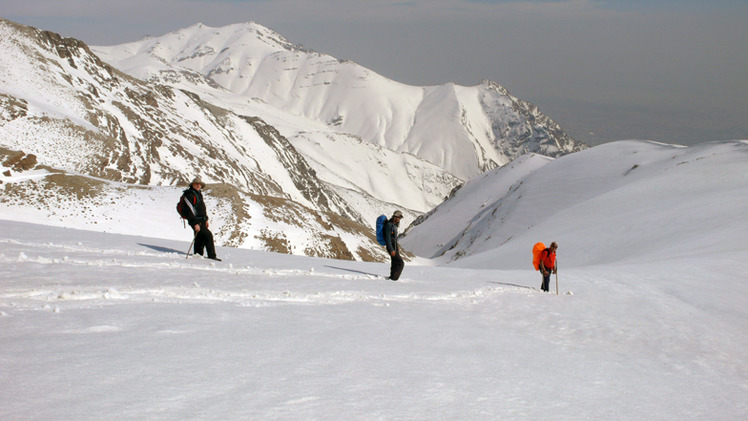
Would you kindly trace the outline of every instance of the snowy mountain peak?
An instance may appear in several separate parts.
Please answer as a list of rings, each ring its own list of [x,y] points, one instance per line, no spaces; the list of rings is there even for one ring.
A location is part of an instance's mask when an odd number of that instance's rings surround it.
[[[197,26],[139,43],[107,47],[93,47],[97,53],[114,66],[136,77],[187,89],[195,89],[195,83],[218,86],[238,96],[235,102],[257,99],[283,111],[327,125],[333,130],[354,135],[366,141],[395,151],[413,154],[440,167],[462,179],[466,179],[506,163],[527,152],[559,156],[586,148],[583,144],[572,139],[554,122],[531,104],[513,97],[499,84],[487,80],[474,87],[463,87],[451,83],[430,87],[409,86],[393,81],[357,64],[307,50],[293,44],[275,32],[255,23],[248,23],[215,28]]]
[[[480,85],[484,87],[489,90],[493,91],[500,95],[505,96],[510,96],[509,91],[505,87],[501,85],[496,82],[489,80],[485,79],[482,80]]]
[[[118,51],[114,56],[107,56],[111,61],[130,56],[145,55],[166,63],[178,63],[181,67],[202,71],[207,74],[232,71],[231,62],[239,62],[247,50],[270,54],[282,51],[295,51],[303,49],[291,43],[275,31],[253,22],[247,22],[216,28],[199,23],[158,37],[153,37],[115,47],[96,47],[98,51],[106,54]],[[133,74],[143,79],[149,79],[149,74]]]
[[[163,189],[157,187],[183,185],[198,174],[209,183],[208,194],[214,196],[215,221],[221,221],[215,232],[219,244],[274,250],[298,254],[334,256],[351,259],[377,259],[379,249],[358,210],[334,190],[334,186],[320,179],[308,160],[290,143],[289,139],[250,110],[233,111],[202,99],[193,92],[150,84],[118,72],[102,62],[82,42],[0,20],[0,158],[4,196],[4,216],[29,207],[37,211],[21,212],[34,220],[59,225],[118,231],[148,230],[150,221],[182,229],[173,208],[179,195],[177,186]],[[17,157],[34,163],[31,168],[14,164]],[[137,229],[125,223],[132,215],[138,216]],[[141,200],[160,205],[151,213]],[[77,209],[87,209],[87,217],[82,218]],[[433,196],[442,196],[436,187]]]
[[[356,64],[298,48],[273,31],[251,22],[215,28],[199,24],[159,37],[118,46],[90,48],[80,41],[0,20],[0,145],[2,154],[34,155],[40,166],[110,182],[144,186],[175,186],[200,175],[224,197],[236,216],[223,220],[227,227],[216,236],[222,244],[273,249],[298,254],[326,255],[369,260],[381,257],[368,225],[377,215],[401,208],[409,221],[439,204],[460,182],[510,161],[512,157],[529,151],[558,156],[581,148],[535,109],[491,83],[468,88],[451,83],[432,87],[413,87],[394,82]],[[81,178],[54,177],[56,182],[39,184],[35,177],[10,175],[8,182],[26,184],[19,192],[48,188],[56,192],[58,182],[81,184]],[[118,190],[113,186],[98,189],[99,194]],[[57,224],[64,223],[52,214],[45,215]],[[173,205],[161,210],[171,217]]]

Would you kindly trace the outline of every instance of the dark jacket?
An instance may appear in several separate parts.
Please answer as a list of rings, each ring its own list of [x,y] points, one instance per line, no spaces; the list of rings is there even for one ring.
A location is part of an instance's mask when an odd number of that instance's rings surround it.
[[[185,198],[191,206],[188,206],[188,222],[190,226],[193,226],[208,220],[206,208],[203,198],[202,193],[191,187],[184,191]]]
[[[393,251],[399,253],[399,249],[397,240],[398,234],[398,225],[392,221],[391,217],[386,223],[383,231],[384,235],[386,248],[388,253],[390,253]]]

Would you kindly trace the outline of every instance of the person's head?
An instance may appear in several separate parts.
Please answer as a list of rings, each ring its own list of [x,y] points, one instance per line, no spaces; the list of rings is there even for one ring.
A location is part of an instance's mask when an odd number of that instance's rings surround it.
[[[196,177],[192,182],[191,185],[193,189],[198,190],[205,187],[205,183],[202,181],[200,177]]]
[[[551,251],[555,252],[557,250],[558,246],[559,245],[555,242],[552,242],[549,248]]]
[[[399,222],[402,218],[403,215],[401,211],[400,210],[396,210],[393,214],[392,218],[391,219],[395,222]]]

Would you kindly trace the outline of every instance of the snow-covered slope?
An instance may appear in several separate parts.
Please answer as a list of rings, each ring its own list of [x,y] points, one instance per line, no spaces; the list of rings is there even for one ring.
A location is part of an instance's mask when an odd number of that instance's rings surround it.
[[[403,242],[408,249],[420,255],[456,261],[454,265],[520,269],[531,267],[531,246],[536,242],[558,241],[560,264],[572,266],[656,261],[678,266],[683,259],[708,259],[728,266],[746,252],[745,240],[748,236],[748,141],[711,142],[689,148],[642,141],[620,141],[599,146],[554,160],[528,154],[502,168],[485,174],[469,182],[450,199],[438,207],[418,225],[412,228]]]
[[[408,86],[388,79],[354,63],[304,49],[289,42],[279,34],[256,23],[246,23],[213,28],[200,24],[158,37],[116,46],[92,48],[106,61],[118,68],[141,79],[155,81],[191,90],[222,88],[247,100],[257,99],[290,113],[324,123],[335,130],[356,135],[366,141],[397,151],[416,155],[465,180],[504,163],[526,152],[535,152],[550,156],[558,156],[583,149],[584,145],[571,139],[557,124],[539,112],[533,105],[511,96],[503,87],[488,81],[474,87],[464,87],[451,84],[429,87]]]
[[[323,124],[289,114],[261,103],[236,105],[236,95],[225,95],[221,103],[236,110],[217,106],[215,100],[221,91],[193,92],[141,81],[118,71],[103,62],[82,42],[0,19],[0,150],[9,191],[5,206],[15,206],[19,212],[36,204],[24,201],[22,192],[60,184],[61,176],[52,183],[33,184],[34,178],[21,173],[36,169],[95,177],[97,186],[108,181],[140,186],[181,186],[198,174],[211,185],[222,185],[223,194],[233,196],[236,215],[223,230],[234,234],[220,237],[223,245],[254,247],[258,237],[269,243],[283,243],[283,247],[267,245],[263,248],[318,256],[318,251],[361,258],[378,254],[379,249],[371,235],[371,219],[400,207],[408,215],[415,215],[436,206],[460,180],[439,168],[413,156],[394,153],[343,134],[332,134]],[[241,223],[245,216],[254,214],[253,206],[288,222],[299,235],[287,235],[288,228],[264,227],[264,218],[254,218],[251,224]],[[257,115],[266,115],[294,135],[295,144],[302,140],[310,159],[303,157],[288,138]],[[96,207],[95,213],[111,212],[108,202],[84,201],[77,195],[71,204],[78,208]],[[86,226],[86,220],[64,222],[51,212],[46,214],[47,223]],[[161,209],[163,218],[176,217],[172,204]],[[178,189],[172,189],[169,202],[178,200]],[[28,165],[17,166],[19,159],[27,159]],[[315,166],[325,175],[324,180],[317,176]],[[119,192],[125,186],[106,187]],[[339,229],[353,234],[340,236]],[[341,150],[348,155],[341,161]],[[55,187],[47,196],[58,193]]]
[[[305,420],[314,419],[629,420],[742,420],[748,415],[747,356],[748,287],[740,260],[716,266],[699,254],[675,263],[669,259],[575,268],[568,261],[559,272],[561,295],[540,293],[538,276],[529,267],[518,270],[407,265],[400,283],[382,279],[388,264],[338,261],[219,247],[222,263],[182,257],[190,242],[90,232],[0,220],[0,369],[5,387],[0,388],[0,419],[136,419]],[[590,213],[590,230],[578,233],[580,241],[594,243],[601,219]],[[713,241],[732,241],[725,231],[703,226]],[[696,237],[685,236],[674,246],[692,250],[709,244],[693,243]],[[682,231],[694,229],[686,219],[672,221]],[[607,247],[604,261],[617,258],[617,249]],[[626,214],[620,223],[639,223],[638,216]],[[562,243],[563,256],[572,251]],[[683,214],[700,213],[684,207]],[[659,236],[657,225],[650,234]]]
[[[144,236],[149,235],[171,240],[192,239],[192,232],[177,215],[175,207],[183,188],[168,186],[138,186],[40,168],[24,171],[17,165],[6,167],[0,165],[0,187],[4,191],[0,201],[0,214],[5,219],[96,231]],[[317,256],[348,260],[386,260],[386,254],[374,243],[372,229],[337,215],[318,212],[286,199],[240,193],[232,186],[225,184],[208,184],[204,193],[215,241],[220,245],[302,255]],[[26,159],[29,155],[4,155],[0,149],[0,162],[16,161],[20,158]]]
[[[0,104],[3,110],[0,137],[3,147],[35,154],[44,165],[113,180],[146,185],[166,185],[189,181],[196,174],[200,174],[210,182],[226,182],[250,193],[276,195],[324,210],[354,216],[339,199],[316,179],[302,157],[280,136],[260,118],[239,115],[204,102],[194,95],[162,86],[150,85],[116,71],[103,63],[82,42],[0,20]],[[316,200],[318,195],[326,196],[324,201]]]

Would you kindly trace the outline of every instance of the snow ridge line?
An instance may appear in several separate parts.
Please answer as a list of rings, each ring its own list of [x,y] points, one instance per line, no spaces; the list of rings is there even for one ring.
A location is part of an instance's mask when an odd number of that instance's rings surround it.
[[[203,288],[198,285],[190,287],[137,288],[122,290],[98,286],[84,288],[19,290],[0,294],[0,308],[12,308],[18,310],[35,310],[35,309],[60,311],[61,307],[70,308],[94,307],[106,304],[127,303],[137,304],[146,303],[180,304],[185,303],[221,303],[232,304],[244,307],[267,307],[281,305],[336,305],[366,302],[376,306],[389,306],[396,303],[451,303],[457,305],[475,305],[507,292],[520,292],[520,289],[500,287],[487,287],[469,291],[454,291],[446,293],[411,294],[387,294],[362,291],[334,291],[309,293],[286,291],[255,291],[251,290],[231,291]]]
[[[198,265],[186,263],[178,263],[177,261],[159,262],[144,262],[134,263],[130,261],[119,260],[114,258],[110,259],[95,259],[73,258],[66,256],[62,258],[50,258],[41,256],[33,257],[28,256],[25,252],[20,252],[17,258],[12,258],[0,253],[0,262],[5,263],[33,263],[45,265],[49,265],[64,264],[78,266],[107,267],[164,269],[188,269],[206,271],[231,272],[237,272],[237,274],[252,274],[253,268],[239,269],[228,266],[225,268],[217,267],[214,261],[207,265]]]
[[[20,251],[16,258],[4,253],[0,252],[0,263],[34,263],[47,265],[58,264],[67,264],[79,266],[135,268],[166,269],[185,269],[226,273],[232,273],[238,275],[289,276],[314,276],[350,280],[364,280],[379,279],[373,275],[357,275],[316,272],[312,269],[308,270],[292,269],[263,269],[248,265],[244,267],[236,267],[230,262],[217,263],[213,261],[205,261],[198,256],[197,262],[193,259],[185,259],[185,253],[169,252],[155,252],[114,249],[104,249],[74,245],[25,242],[9,239],[0,239],[0,245],[5,244],[37,250],[42,249],[64,250],[72,253],[87,253],[106,256],[108,258],[76,258],[68,256],[51,258],[40,256],[29,256],[29,251]],[[132,258],[156,258],[160,260],[156,262],[141,262],[133,263]],[[128,258],[127,261],[109,257],[119,257]]]
[[[144,250],[138,251],[115,249],[107,249],[87,247],[80,243],[76,245],[68,244],[57,244],[50,242],[46,243],[28,242],[24,242],[13,239],[0,239],[0,244],[6,244],[37,249],[42,249],[65,250],[73,252],[86,252],[107,255],[121,255],[130,257],[137,256],[164,257],[175,256],[180,256],[184,259],[184,253],[180,254],[176,252],[149,252]]]
[[[295,269],[263,269],[252,266],[238,267],[226,262],[220,264],[203,258],[199,262],[185,259],[183,255],[178,255],[169,261],[147,262],[134,262],[130,260],[124,260],[113,258],[78,258],[66,256],[62,257],[29,256],[26,252],[21,251],[16,258],[0,253],[0,263],[31,263],[45,265],[65,265],[99,267],[147,269],[171,269],[204,271],[243,275],[270,277],[278,277],[311,276],[325,278],[352,280],[368,280],[379,279],[373,275],[362,275],[336,274],[321,272],[316,272],[312,269],[307,270]],[[166,255],[158,254],[151,256],[162,257]]]

